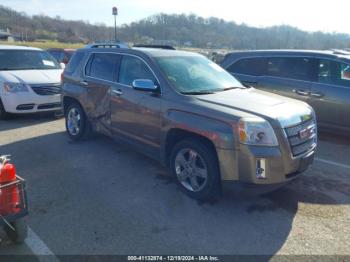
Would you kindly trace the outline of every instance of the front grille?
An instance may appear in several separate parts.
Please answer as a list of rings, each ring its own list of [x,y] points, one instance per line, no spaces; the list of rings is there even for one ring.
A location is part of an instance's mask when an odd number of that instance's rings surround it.
[[[310,120],[302,123],[291,127],[285,128],[285,130],[291,149],[293,156],[296,157],[309,152],[313,150],[316,147],[317,143],[317,130],[316,125],[313,119]]]
[[[60,94],[61,92],[61,85],[59,84],[50,84],[46,85],[31,85],[32,90],[36,93],[36,94],[45,96],[49,95],[53,95]]]

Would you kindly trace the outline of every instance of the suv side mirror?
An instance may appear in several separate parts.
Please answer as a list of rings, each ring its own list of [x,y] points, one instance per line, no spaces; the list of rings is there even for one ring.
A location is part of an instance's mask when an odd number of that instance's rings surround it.
[[[66,65],[64,63],[60,63],[60,65],[61,69],[65,69]]]
[[[158,87],[155,84],[152,80],[144,79],[137,79],[132,82],[132,86],[135,90],[144,91],[152,92],[156,91]]]

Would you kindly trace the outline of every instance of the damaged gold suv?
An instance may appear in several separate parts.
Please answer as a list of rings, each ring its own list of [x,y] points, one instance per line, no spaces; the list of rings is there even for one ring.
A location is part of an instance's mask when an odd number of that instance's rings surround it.
[[[220,192],[223,186],[237,183],[252,185],[259,187],[276,188],[290,181],[306,170],[313,160],[317,142],[317,131],[315,115],[313,109],[305,103],[288,98],[243,86],[231,75],[219,66],[199,54],[181,51],[150,47],[130,48],[116,44],[95,44],[79,50],[73,56],[64,73],[62,92],[62,101],[65,114],[67,132],[72,140],[79,140],[87,136],[92,131],[102,133],[125,142],[151,157],[156,159],[169,168],[181,189],[195,199],[205,199],[212,198]]]

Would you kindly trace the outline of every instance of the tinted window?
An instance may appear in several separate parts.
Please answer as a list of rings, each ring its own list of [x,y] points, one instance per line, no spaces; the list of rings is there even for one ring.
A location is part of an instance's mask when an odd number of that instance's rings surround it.
[[[268,76],[272,76],[288,78],[299,80],[310,81],[316,81],[317,79],[316,69],[317,61],[316,59],[308,58],[293,58],[295,57],[283,58],[276,57],[274,58],[267,58],[267,68],[266,73]]]
[[[90,59],[87,66],[86,70],[86,74],[92,77],[109,81],[114,81],[115,79],[116,66],[118,59],[118,55],[109,53],[95,53]]]
[[[137,79],[144,79],[153,80],[155,84],[157,82],[153,74],[144,62],[140,59],[136,57],[130,56],[123,56],[120,67],[119,78],[119,83],[131,86],[133,81]]]
[[[231,65],[227,70],[232,73],[242,74],[255,76],[259,76],[264,75],[264,74],[266,70],[266,59],[262,58],[248,58],[246,59],[242,59]]]
[[[343,86],[350,87],[350,65],[344,63],[328,60],[321,60],[319,61],[318,72],[318,78],[319,82],[329,84],[339,85]]]
[[[84,57],[84,53],[80,52],[76,52],[78,53],[75,53],[65,69],[65,71],[69,73],[73,73],[77,68],[80,64],[82,60]]]

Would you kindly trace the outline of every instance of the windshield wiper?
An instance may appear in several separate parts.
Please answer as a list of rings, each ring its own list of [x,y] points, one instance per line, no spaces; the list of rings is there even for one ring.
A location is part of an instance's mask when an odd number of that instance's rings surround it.
[[[190,95],[202,95],[209,94],[213,94],[216,92],[210,91],[190,91],[188,92],[181,92],[181,94]]]
[[[240,87],[228,87],[220,90],[222,91],[226,91],[236,89]]]
[[[216,92],[222,92],[235,89],[245,89],[245,87],[229,87],[225,88],[217,89],[213,90]]]

